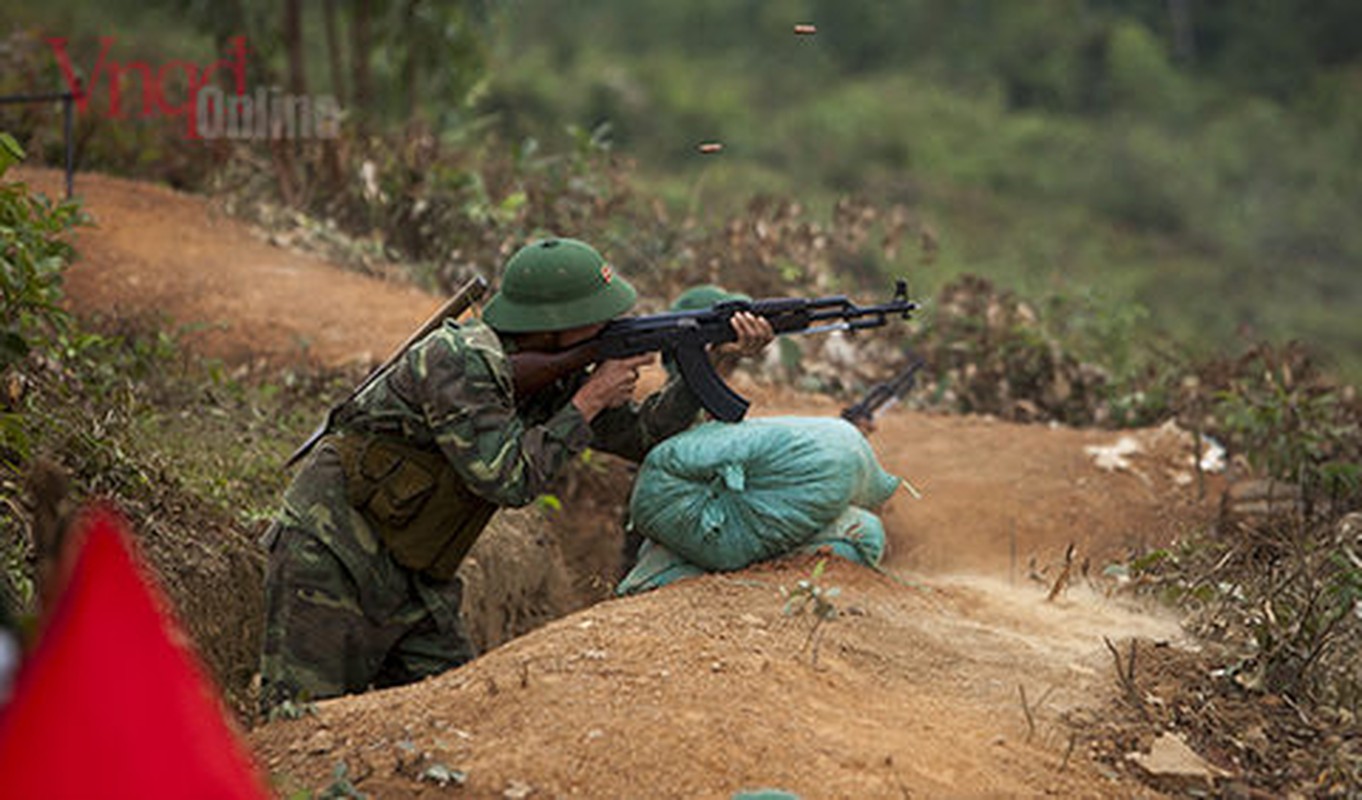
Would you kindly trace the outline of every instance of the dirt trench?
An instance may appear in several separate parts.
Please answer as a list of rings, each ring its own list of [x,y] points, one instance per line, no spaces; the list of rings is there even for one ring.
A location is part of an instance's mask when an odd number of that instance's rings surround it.
[[[913,483],[922,498],[901,491],[884,510],[892,578],[840,564],[827,577],[843,589],[844,615],[821,631],[816,659],[810,649],[807,622],[782,615],[781,591],[808,574],[808,564],[791,562],[690,581],[641,597],[607,600],[618,566],[621,509],[627,497],[629,469],[616,461],[565,489],[565,511],[528,510],[500,516],[469,561],[466,605],[475,637],[491,651],[465,668],[411,687],[321,703],[318,717],[264,726],[251,735],[262,762],[288,786],[323,789],[339,760],[377,797],[441,794],[439,766],[468,773],[467,795],[722,797],[745,787],[778,786],[811,798],[960,794],[1142,795],[1145,787],[1095,764],[1058,723],[1063,709],[1102,703],[1111,689],[1102,637],[1178,638],[1177,626],[1147,609],[1131,610],[1087,589],[1081,577],[1134,546],[1165,543],[1208,517],[1217,486],[1201,487],[1190,465],[1191,441],[1173,428],[1128,432],[1140,446],[1123,465],[1100,467],[1093,451],[1118,439],[1113,433],[895,410],[884,417],[872,441],[885,467]],[[97,225],[76,235],[81,257],[66,281],[71,308],[79,314],[162,315],[192,331],[189,347],[232,363],[335,365],[381,359],[441,302],[407,286],[343,271],[314,258],[274,246],[200,197],[106,176],[81,174],[76,187]],[[758,415],[828,416],[839,410],[835,401],[766,383],[758,376],[737,382]],[[1051,603],[1044,598],[1070,551],[1073,588]],[[23,169],[19,175],[54,193],[60,185],[57,173]],[[1037,710],[1017,701],[1019,685],[1048,700]]]

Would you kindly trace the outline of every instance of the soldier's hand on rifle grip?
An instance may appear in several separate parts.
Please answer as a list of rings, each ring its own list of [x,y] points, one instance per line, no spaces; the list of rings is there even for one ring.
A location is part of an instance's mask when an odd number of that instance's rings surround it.
[[[588,422],[603,410],[624,405],[633,398],[640,368],[653,362],[656,357],[652,352],[628,358],[601,362],[593,369],[590,376],[573,397],[572,401]]]

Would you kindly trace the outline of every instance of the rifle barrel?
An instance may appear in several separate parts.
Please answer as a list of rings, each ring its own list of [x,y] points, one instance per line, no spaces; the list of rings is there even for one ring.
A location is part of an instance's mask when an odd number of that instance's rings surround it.
[[[872,387],[860,401],[843,409],[841,416],[846,420],[854,422],[859,419],[873,419],[907,394],[914,384],[916,374],[926,363],[921,357],[914,356],[908,366],[889,380],[878,383]]]

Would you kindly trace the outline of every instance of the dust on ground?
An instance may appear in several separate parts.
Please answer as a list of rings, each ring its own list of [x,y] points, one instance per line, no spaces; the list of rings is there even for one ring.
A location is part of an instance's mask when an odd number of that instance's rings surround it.
[[[890,544],[887,575],[837,562],[822,579],[841,588],[840,615],[809,641],[810,619],[784,616],[780,590],[810,575],[811,561],[800,559],[689,581],[640,597],[604,600],[618,570],[620,512],[628,490],[628,468],[606,460],[594,477],[564,488],[564,511],[506,514],[475,555],[467,609],[490,652],[460,669],[420,684],[321,703],[315,717],[260,726],[250,736],[260,759],[286,788],[323,789],[335,783],[338,763],[360,790],[377,797],[436,796],[457,774],[466,774],[465,796],[723,797],[743,788],[778,787],[812,798],[980,794],[1142,796],[1150,792],[1060,716],[1110,706],[1116,682],[1104,639],[1177,643],[1177,626],[1148,609],[1128,610],[1088,588],[1083,575],[1133,546],[1165,543],[1209,516],[1217,490],[1189,478],[1190,444],[1175,431],[1136,431],[1146,446],[1124,469],[1100,469],[1086,448],[1111,443],[1115,434],[897,411],[884,416],[872,441],[885,466],[915,484],[922,499],[899,493],[883,512]],[[336,269],[306,255],[274,247],[200,198],[100,175],[80,175],[76,186],[98,226],[78,233],[81,256],[66,283],[72,309],[83,315],[158,313],[187,328],[195,351],[235,363],[336,365],[380,360],[441,302],[410,287]],[[737,387],[754,400],[754,414],[830,415],[836,402],[745,379]],[[1075,553],[1068,588],[1046,601],[1070,545]],[[24,169],[19,175],[55,194],[58,174]],[[514,585],[514,602],[495,593]]]
[[[833,562],[819,582],[840,588],[838,619],[823,624],[811,640],[812,618],[784,615],[781,591],[810,576],[814,559],[806,557],[679,583],[643,596],[603,602],[514,640],[456,671],[398,690],[321,702],[314,716],[257,729],[252,740],[284,792],[327,787],[341,762],[350,778],[379,797],[441,797],[440,781],[457,771],[467,776],[466,797],[539,796],[723,798],[739,790],[774,786],[808,798],[979,795],[1139,796],[1148,792],[1137,780],[1094,763],[1089,744],[1060,720],[1061,713],[1103,697],[1111,683],[1106,655],[1092,646],[1101,636],[1175,638],[1173,621],[1124,610],[1083,590],[1052,604],[1039,592],[976,576],[909,584],[842,561]]]

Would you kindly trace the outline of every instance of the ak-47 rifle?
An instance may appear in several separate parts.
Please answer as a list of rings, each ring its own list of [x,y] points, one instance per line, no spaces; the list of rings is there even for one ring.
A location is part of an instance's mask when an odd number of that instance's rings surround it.
[[[892,378],[874,385],[860,401],[843,409],[841,413],[842,418],[854,424],[859,424],[873,421],[882,413],[905,396],[912,389],[916,373],[926,364],[921,358],[914,356],[908,366]]]
[[[408,351],[411,346],[440,327],[448,319],[456,319],[466,310],[481,299],[488,289],[487,280],[478,276],[469,280],[443,305],[435,312],[414,332],[380,365],[368,374],[363,382],[349,393],[343,400],[330,408],[325,418],[302,445],[297,448],[285,463],[285,468],[290,467],[307,455],[316,444],[329,432],[336,411],[357,396]]]
[[[767,319],[776,334],[812,333],[834,330],[853,331],[886,325],[891,315],[909,319],[918,304],[908,299],[906,282],[898,279],[892,301],[880,305],[858,306],[843,295],[814,298],[782,298],[724,301],[707,309],[618,318],[608,322],[598,335],[572,347],[553,352],[525,351],[511,355],[515,394],[519,397],[531,395],[564,376],[598,362],[658,351],[673,358],[682,377],[706,409],[719,421],[735,422],[743,418],[750,404],[721,380],[709,360],[705,347],[736,340],[730,321],[735,312],[745,311]]]

